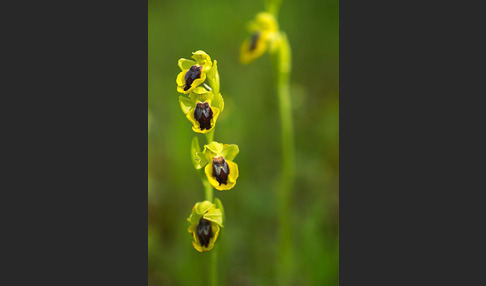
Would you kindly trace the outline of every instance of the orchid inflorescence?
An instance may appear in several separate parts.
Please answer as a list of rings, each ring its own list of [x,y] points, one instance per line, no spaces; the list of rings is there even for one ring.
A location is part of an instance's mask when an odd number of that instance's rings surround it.
[[[191,156],[195,169],[199,171],[205,187],[206,200],[196,203],[188,220],[190,224],[188,231],[193,237],[193,247],[200,252],[205,252],[212,249],[223,225],[224,213],[222,202],[218,198],[212,199],[212,188],[222,191],[233,189],[239,174],[237,164],[232,161],[239,152],[238,146],[233,144],[222,144],[212,140],[217,119],[224,108],[224,101],[219,89],[219,76],[216,60],[212,61],[209,55],[201,50],[193,52],[192,60],[182,58],[177,62],[181,70],[176,79],[178,92],[184,94],[179,96],[180,105],[183,112],[191,123],[193,132],[205,134],[208,142],[201,151],[198,139],[194,137],[191,147]]]
[[[278,253],[277,259],[275,260],[278,280],[276,285],[290,285],[289,282],[293,274],[291,264],[293,260],[292,235],[292,225],[289,224],[292,205],[291,199],[295,180],[295,157],[293,127],[292,110],[292,104],[290,92],[290,77],[292,60],[291,53],[291,47],[285,32],[280,30],[277,16],[282,0],[268,0],[266,3],[266,11],[258,13],[255,19],[248,23],[249,36],[242,44],[240,50],[240,63],[247,64],[252,62],[263,55],[268,51],[271,57],[275,75],[275,87],[278,100],[280,118],[281,134],[281,165],[280,182],[278,190],[279,210],[278,220],[279,237],[277,249],[285,250]]]

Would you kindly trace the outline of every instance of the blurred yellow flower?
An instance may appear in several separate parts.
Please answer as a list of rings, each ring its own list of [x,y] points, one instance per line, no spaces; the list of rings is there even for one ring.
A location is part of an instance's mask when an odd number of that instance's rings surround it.
[[[255,20],[250,22],[248,28],[251,34],[249,38],[244,41],[240,49],[240,62],[244,64],[250,63],[250,62],[264,54],[269,49],[273,52],[278,36],[278,25],[276,20],[272,14],[264,12],[258,13]]]

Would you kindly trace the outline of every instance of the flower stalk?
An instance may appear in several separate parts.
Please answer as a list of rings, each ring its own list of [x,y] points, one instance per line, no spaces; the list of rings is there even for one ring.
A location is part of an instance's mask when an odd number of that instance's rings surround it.
[[[266,10],[270,13],[276,16],[277,16],[280,6],[282,2],[282,0],[266,0],[266,5],[267,9]]]
[[[213,189],[207,178],[202,178],[202,183],[204,188],[205,196],[205,200],[207,200],[211,202],[213,202]]]
[[[277,285],[289,285],[293,276],[292,270],[293,255],[292,234],[291,201],[295,178],[294,130],[289,82],[291,67],[291,48],[285,32],[280,30],[277,16],[282,0],[266,0],[266,12],[261,12],[256,15],[255,20],[249,23],[250,37],[244,41],[240,49],[240,63],[248,64],[268,51],[271,56],[275,77],[275,82],[278,99],[280,124],[281,128],[281,168],[278,192],[278,233],[277,254],[275,266]]]
[[[291,50],[285,33],[281,33],[281,42],[278,49],[273,58],[273,63],[276,73],[276,82],[278,99],[281,130],[281,146],[282,166],[280,178],[279,203],[279,231],[280,235],[278,244],[279,254],[277,261],[277,277],[282,280],[277,285],[286,285],[292,276],[292,269],[291,264],[293,260],[291,229],[292,225],[290,216],[291,210],[291,200],[295,177],[294,137],[292,109],[289,86],[289,79],[291,68]]]
[[[210,56],[201,49],[193,53],[192,60],[182,58],[177,62],[181,70],[176,79],[177,91],[183,94],[178,97],[181,109],[191,123],[193,131],[205,135],[207,143],[202,151],[197,136],[193,138],[191,146],[191,158],[194,166],[200,176],[204,191],[204,201],[196,203],[188,220],[190,224],[188,231],[193,237],[192,245],[198,251],[202,253],[211,251],[208,264],[209,285],[218,286],[217,251],[214,246],[224,224],[224,212],[222,203],[218,198],[214,198],[213,188],[222,191],[231,190],[235,185],[239,174],[237,165],[233,160],[239,152],[238,146],[233,144],[224,144],[213,141],[216,123],[219,115],[224,109],[224,101],[220,91],[220,82],[216,59],[212,61]]]
[[[206,137],[207,143],[208,144],[212,142],[213,142],[214,136],[214,129],[210,131],[211,132],[206,133]]]

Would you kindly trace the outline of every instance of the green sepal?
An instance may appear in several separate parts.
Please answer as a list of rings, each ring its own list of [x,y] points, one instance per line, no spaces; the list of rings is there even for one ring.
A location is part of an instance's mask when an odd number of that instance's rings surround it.
[[[237,145],[233,144],[224,144],[224,149],[223,147],[222,153],[225,159],[225,160],[229,160],[231,161],[236,157],[239,152],[239,148]]]
[[[180,108],[181,106],[181,108],[185,115],[186,114],[189,112],[191,108],[194,108],[195,104],[195,102],[189,98],[187,98],[183,96],[179,96]]]
[[[181,69],[182,70],[187,70],[191,68],[192,66],[196,64],[196,62],[192,60],[184,59],[186,58],[182,58],[178,60],[178,65]]]
[[[220,82],[219,73],[217,67],[217,60],[214,60],[211,68],[207,73],[207,79],[211,88],[212,88],[214,93],[217,94],[219,94],[220,88]]]
[[[201,169],[207,165],[208,163],[207,159],[206,161],[206,156],[204,156],[202,152],[197,152],[195,155],[195,159],[196,163],[195,168],[197,169]]]
[[[213,97],[212,105],[220,109],[220,112],[222,112],[224,108],[224,101],[222,96],[221,93],[217,93],[219,94],[214,94],[214,99]]]
[[[206,159],[206,157],[202,154],[197,136],[195,136],[192,141],[191,146],[191,156],[192,162],[193,164],[196,169],[200,169],[204,167],[208,162]]]
[[[218,199],[220,198],[214,198],[214,204],[215,204],[217,209],[220,209],[222,216],[222,222],[224,225],[225,221],[225,215],[224,208],[222,202]]]
[[[191,224],[197,224],[202,216],[202,215],[199,214],[194,211],[192,211],[190,217],[186,220]]]

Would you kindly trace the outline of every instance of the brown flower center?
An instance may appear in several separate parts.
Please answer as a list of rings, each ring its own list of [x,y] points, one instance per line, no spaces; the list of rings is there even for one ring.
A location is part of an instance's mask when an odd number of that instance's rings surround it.
[[[201,131],[202,130],[207,129],[208,131],[211,127],[211,120],[213,117],[213,112],[208,102],[198,102],[195,109],[194,114],[195,119],[199,122]]]
[[[194,65],[187,71],[187,72],[185,76],[185,84],[184,91],[187,91],[191,86],[194,80],[200,78],[201,76],[202,66]]]
[[[197,235],[199,239],[201,246],[203,246],[208,247],[210,239],[213,235],[211,226],[211,222],[203,218],[201,218],[198,224],[197,229]]]
[[[227,184],[227,181],[229,173],[230,172],[229,167],[227,163],[223,157],[215,157],[212,162],[213,172],[213,177],[215,177],[219,184],[219,185],[223,184]]]
[[[256,49],[257,44],[260,37],[260,32],[256,31],[258,32],[256,32],[251,35],[250,42],[249,50],[252,51]]]

